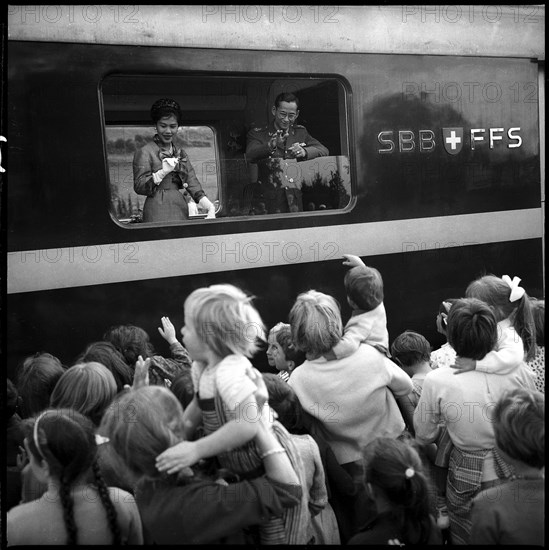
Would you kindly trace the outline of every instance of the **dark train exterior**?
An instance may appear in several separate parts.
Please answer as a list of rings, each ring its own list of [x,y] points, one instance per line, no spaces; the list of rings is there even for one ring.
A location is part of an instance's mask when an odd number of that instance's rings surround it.
[[[383,274],[390,340],[407,328],[423,333],[435,348],[442,344],[434,323],[441,299],[462,296],[469,281],[485,273],[519,276],[529,295],[543,297],[544,166],[543,11],[529,28],[528,44],[512,42],[500,50],[464,41],[453,52],[443,46],[369,48],[358,40],[354,47],[311,45],[296,50],[267,33],[251,45],[244,18],[238,22],[242,44],[229,38],[231,20],[227,14],[218,41],[163,37],[159,45],[129,25],[101,40],[97,28],[91,38],[86,26],[79,41],[74,29],[32,33],[16,6],[9,12],[8,85],[7,170],[7,252],[6,351],[8,376],[22,358],[37,351],[48,351],[69,365],[88,343],[99,340],[109,326],[128,322],[146,329],[159,353],[168,353],[156,330],[165,314],[180,328],[183,322],[183,299],[195,288],[220,282],[234,283],[257,297],[256,304],[268,327],[285,320],[297,293],[313,288],[335,295],[342,307],[344,321],[350,316],[343,289],[342,253],[357,254]],[[192,220],[179,224],[125,225],[112,214],[106,128],[114,124],[147,124],[150,101],[171,94],[183,105],[186,124],[209,126],[215,135],[215,158],[220,206],[216,220]],[[230,143],[235,134],[241,139],[253,123],[266,123],[273,94],[284,87],[300,95],[302,124],[348,166],[348,201],[325,210],[274,213],[230,212],[230,197],[240,195],[249,177],[246,160]],[[412,25],[412,12],[383,11],[385,24],[397,28],[406,12],[412,35],[422,36],[421,18]],[[354,14],[382,8],[342,8],[339,14],[349,33],[360,32],[350,22]],[[485,21],[470,23],[470,37],[482,32],[496,15],[487,12]],[[152,29],[167,10],[149,10]],[[303,33],[333,33],[337,27],[307,29],[303,21]],[[200,8],[178,7],[174,19]],[[268,370],[264,353],[256,358],[259,368]],[[214,26],[213,12],[207,12],[205,23]],[[504,13],[510,29],[516,16]],[[445,34],[441,18],[436,37]]]

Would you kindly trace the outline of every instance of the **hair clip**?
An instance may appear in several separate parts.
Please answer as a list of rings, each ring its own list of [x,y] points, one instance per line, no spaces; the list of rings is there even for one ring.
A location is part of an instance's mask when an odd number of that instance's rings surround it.
[[[407,479],[408,479],[412,478],[415,474],[415,470],[411,467],[410,467],[405,470],[405,475]]]
[[[521,280],[519,277],[515,276],[512,281],[508,275],[503,275],[502,280],[509,286],[511,290],[509,300],[510,302],[514,302],[522,298],[525,292],[524,288],[520,287],[519,284]]]
[[[107,437],[105,437],[98,434],[95,434],[95,441],[97,446],[101,445],[105,443],[107,443],[111,440]]]

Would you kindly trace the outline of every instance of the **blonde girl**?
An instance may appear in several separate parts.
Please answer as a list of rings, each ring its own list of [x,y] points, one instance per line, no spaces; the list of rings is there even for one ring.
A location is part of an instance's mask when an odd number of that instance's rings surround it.
[[[205,458],[216,456],[222,467],[230,470],[242,479],[252,479],[264,474],[262,459],[253,440],[257,434],[259,418],[273,414],[267,404],[259,408],[254,395],[256,387],[249,374],[253,368],[249,360],[259,348],[260,341],[265,340],[264,326],[260,316],[245,293],[232,285],[222,284],[199,289],[190,294],[184,304],[185,324],[181,331],[186,348],[193,360],[192,377],[196,395],[184,412],[185,440],[158,455],[157,464],[159,471],[172,474]],[[260,529],[261,543],[306,543],[306,526],[299,521],[301,505],[285,512],[283,519],[272,519]],[[298,456],[289,434],[278,422],[274,422],[273,427],[281,445],[277,452],[287,453],[299,475]],[[195,441],[191,440],[201,423],[206,436]]]

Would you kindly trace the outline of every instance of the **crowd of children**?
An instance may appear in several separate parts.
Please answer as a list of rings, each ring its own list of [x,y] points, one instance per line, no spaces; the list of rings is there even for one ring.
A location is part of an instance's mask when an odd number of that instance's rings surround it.
[[[216,285],[195,290],[185,300],[181,343],[171,321],[163,316],[159,333],[170,346],[171,358],[156,354],[144,329],[129,324],[108,328],[101,340],[89,344],[70,367],[46,352],[23,359],[14,380],[7,380],[7,474],[4,495],[8,545],[59,544],[381,544],[398,545],[493,544],[544,545],[544,300],[530,298],[516,277],[485,275],[467,285],[463,298],[442,298],[435,325],[448,341],[436,351],[422,334],[409,329],[389,341],[382,274],[349,253],[342,264],[348,267],[343,282],[352,316],[344,326],[335,298],[312,289],[297,296],[286,321],[274,325],[268,333],[250,295],[230,284]],[[259,373],[253,363],[263,344],[272,373]]]

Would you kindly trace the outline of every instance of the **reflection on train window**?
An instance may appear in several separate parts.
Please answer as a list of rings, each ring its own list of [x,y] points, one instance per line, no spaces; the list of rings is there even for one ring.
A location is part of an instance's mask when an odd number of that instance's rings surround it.
[[[152,142],[155,134],[154,128],[150,124],[146,126],[114,125],[106,127],[106,145],[110,184],[111,214],[123,224],[143,223],[143,207],[147,197],[134,191],[134,178],[132,165],[135,152],[146,144]],[[182,149],[192,165],[206,195],[212,201],[218,201],[218,184],[214,134],[212,128],[205,126],[181,126],[173,143],[178,149]],[[179,191],[188,204],[189,219],[202,219],[208,213],[195,203],[187,190],[183,188]]]
[[[143,218],[143,207],[146,197],[134,193],[132,163],[135,151],[154,138],[154,130],[149,113],[150,107],[159,97],[173,98],[181,107],[185,126],[180,127],[177,138],[193,166],[198,180],[209,199],[216,204],[216,218],[315,212],[320,213],[343,209],[350,203],[352,193],[347,115],[347,91],[341,80],[335,78],[272,76],[193,76],[166,76],[112,75],[104,80],[102,87],[106,134],[106,150],[109,170],[112,216],[122,223],[132,227],[149,225]],[[275,129],[273,111],[275,99],[280,93],[293,93],[299,100],[299,113],[297,117],[281,115],[291,123],[286,141],[273,152],[259,154],[248,146],[254,135],[265,142]],[[206,217],[203,211],[189,218],[189,223],[205,223],[197,220]],[[294,142],[308,151],[300,151],[297,157],[291,149]],[[315,150],[310,146],[309,138],[320,145]],[[194,202],[187,192],[186,200]],[[178,223],[188,223],[186,218]]]

